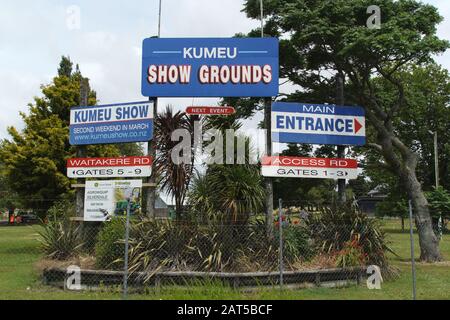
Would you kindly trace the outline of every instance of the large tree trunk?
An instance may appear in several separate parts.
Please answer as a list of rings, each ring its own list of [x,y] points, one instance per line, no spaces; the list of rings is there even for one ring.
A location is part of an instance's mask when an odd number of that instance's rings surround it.
[[[417,179],[415,171],[405,166],[401,173],[401,177],[405,186],[410,199],[411,199],[415,217],[415,221],[418,232],[420,248],[421,252],[420,257],[421,261],[431,262],[440,261],[441,257],[439,250],[439,241],[433,231],[431,217],[429,211],[427,199],[425,197],[420,183]]]
[[[439,242],[432,228],[432,222],[428,207],[428,203],[423,192],[421,185],[417,178],[416,173],[417,162],[418,158],[417,154],[412,151],[391,132],[384,130],[382,126],[378,126],[378,139],[381,145],[377,148],[382,154],[385,160],[394,174],[398,175],[412,203],[415,216],[415,220],[418,234],[421,253],[420,258],[421,261],[431,262],[440,261],[441,257],[439,250]],[[387,127],[392,128],[388,123]]]

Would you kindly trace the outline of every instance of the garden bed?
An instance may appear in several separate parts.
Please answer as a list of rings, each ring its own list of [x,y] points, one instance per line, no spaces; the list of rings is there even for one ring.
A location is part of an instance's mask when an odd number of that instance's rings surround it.
[[[128,286],[139,288],[152,286],[169,285],[187,285],[204,281],[218,281],[233,288],[259,286],[278,285],[280,276],[278,272],[258,272],[238,273],[206,272],[172,271],[170,272],[159,272],[150,277],[148,273],[144,272],[138,272],[130,275],[128,281]],[[349,268],[322,269],[295,271],[287,271],[283,273],[283,283],[287,285],[295,285],[310,284],[318,286],[351,281],[355,281],[359,284],[366,276],[366,267],[353,267]],[[124,273],[123,271],[91,270],[81,270],[81,285],[85,288],[92,288],[116,286],[122,285]],[[66,269],[58,268],[51,268],[43,270],[43,278],[44,284],[64,288],[67,275]],[[146,278],[150,278],[145,282]]]

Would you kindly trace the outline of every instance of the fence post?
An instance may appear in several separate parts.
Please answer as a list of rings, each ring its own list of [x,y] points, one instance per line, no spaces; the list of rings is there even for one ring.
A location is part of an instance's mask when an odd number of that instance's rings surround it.
[[[123,299],[125,300],[127,299],[128,291],[128,261],[129,241],[129,235],[130,215],[130,205],[131,199],[128,199],[128,202],[126,212],[126,216],[125,237],[125,246],[124,261],[124,265],[123,286]]]
[[[414,251],[414,247],[413,228],[413,224],[412,205],[411,200],[409,200],[409,210],[410,230],[410,237],[411,257],[412,270],[413,288],[413,300],[416,300],[416,279]]]
[[[279,202],[279,220],[278,218],[279,226],[279,270],[280,276],[279,280],[280,284],[280,289],[283,289],[283,268],[284,270],[283,261],[283,225],[282,200],[280,197]]]

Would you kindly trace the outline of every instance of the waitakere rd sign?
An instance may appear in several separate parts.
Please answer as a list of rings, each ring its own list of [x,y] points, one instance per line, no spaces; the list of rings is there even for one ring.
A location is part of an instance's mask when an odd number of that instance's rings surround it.
[[[114,180],[92,181],[86,181],[84,209],[84,221],[105,221],[110,219],[115,216],[126,216],[128,204],[129,206],[131,215],[139,214],[141,211],[141,202],[142,180]]]
[[[78,107],[72,107],[70,114],[70,145],[106,144],[136,142],[147,142],[153,138],[153,102],[147,101],[145,102],[139,102],[107,105]]]
[[[148,38],[143,41],[142,84],[142,95],[152,97],[268,97],[277,95],[279,86],[279,43],[277,38]]]
[[[190,115],[231,115],[235,113],[236,112],[234,108],[229,106],[219,107],[198,106],[192,106],[186,108],[186,113]]]
[[[357,165],[357,161],[353,159],[331,158],[306,158],[300,157],[274,156],[272,157],[263,157],[261,164],[262,166],[262,175],[266,177],[304,178],[317,178],[340,179],[356,179],[358,175]]]
[[[272,104],[272,141],[284,143],[298,143],[321,144],[344,145],[364,145],[366,140],[365,119],[365,113],[363,108],[359,107],[315,104],[297,103],[276,102]]]
[[[140,156],[138,157],[128,157],[106,158],[76,158],[67,160],[67,174],[69,178],[92,178],[141,177],[148,177],[151,175],[152,157],[146,156]]]

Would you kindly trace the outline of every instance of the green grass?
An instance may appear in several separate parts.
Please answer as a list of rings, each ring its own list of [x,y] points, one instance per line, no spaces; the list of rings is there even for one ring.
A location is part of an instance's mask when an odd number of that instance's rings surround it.
[[[409,226],[406,222],[406,232],[401,232],[401,225],[399,220],[383,220],[382,224],[387,233],[391,248],[398,254],[389,256],[391,263],[401,271],[398,279],[384,282],[381,290],[368,290],[365,285],[356,285],[340,288],[286,289],[282,291],[277,288],[260,288],[251,292],[241,292],[216,283],[205,285],[195,285],[187,287],[163,287],[157,290],[152,288],[145,294],[131,294],[129,299],[253,299],[257,300],[270,299],[381,299],[412,299],[412,283],[410,257]],[[40,257],[38,234],[39,227],[22,226],[18,227],[0,227],[0,299],[121,299],[121,294],[112,292],[70,292],[44,286],[40,282],[38,273],[34,266]],[[450,299],[450,262],[433,264],[417,263],[417,295],[419,299]],[[446,260],[450,260],[450,235],[445,235],[441,242],[441,251]],[[415,257],[419,258],[419,248],[417,235],[415,233]]]

